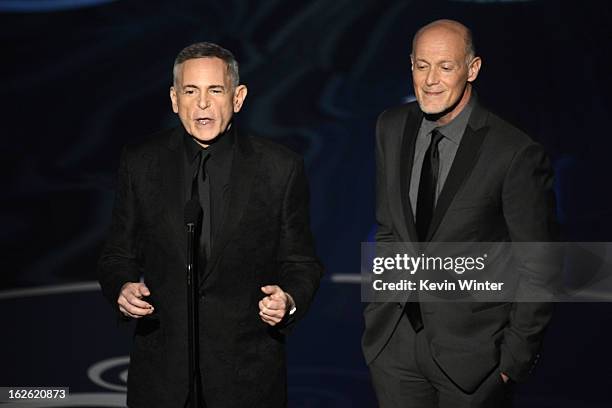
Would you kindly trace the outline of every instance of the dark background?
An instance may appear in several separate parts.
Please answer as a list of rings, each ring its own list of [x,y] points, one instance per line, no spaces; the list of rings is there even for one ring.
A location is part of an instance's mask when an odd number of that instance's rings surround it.
[[[116,167],[121,146],[179,122],[171,110],[168,93],[174,57],[182,47],[197,41],[214,41],[233,51],[241,64],[241,78],[250,91],[238,121],[241,128],[282,143],[304,155],[310,180],[312,225],[327,273],[312,311],[289,341],[289,383],[291,407],[370,407],[376,404],[359,347],[362,324],[359,285],[339,282],[338,275],[359,273],[360,242],[371,239],[374,226],[374,123],[379,112],[413,97],[409,55],[414,31],[436,18],[454,18],[471,27],[483,66],[475,85],[481,102],[544,144],[554,162],[559,216],[566,241],[612,241],[612,195],[609,181],[612,140],[608,121],[611,110],[611,6],[599,1],[250,1],[243,0],[172,2],[135,0],[99,1],[0,1],[2,133],[1,156],[3,165],[0,297],[0,316],[5,328],[0,355],[0,385],[70,385],[72,393],[96,393],[105,389],[88,381],[87,369],[100,360],[128,355],[130,332],[116,327],[110,310],[96,290],[34,296],[31,292],[14,290],[37,286],[62,285],[95,280],[95,262],[109,224]],[[530,382],[519,388],[517,407],[611,407],[610,338],[612,334],[612,308],[609,303],[558,305],[539,365]]]

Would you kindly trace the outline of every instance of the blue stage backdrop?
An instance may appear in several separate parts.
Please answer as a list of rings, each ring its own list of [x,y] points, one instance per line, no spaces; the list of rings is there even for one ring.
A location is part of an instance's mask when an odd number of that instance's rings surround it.
[[[283,144],[304,155],[310,180],[312,221],[318,252],[326,267],[326,276],[311,312],[288,341],[290,407],[374,407],[376,402],[360,349],[362,303],[354,275],[359,273],[360,242],[371,240],[374,229],[374,124],[380,111],[413,98],[410,69],[411,38],[417,28],[437,18],[454,18],[471,27],[483,65],[476,87],[480,100],[501,116],[520,126],[546,147],[554,161],[559,214],[566,241],[612,241],[612,190],[609,186],[612,139],[607,123],[611,110],[611,9],[607,2],[546,1],[331,1],[241,0],[174,2],[145,0],[90,0],[0,1],[2,132],[2,161],[5,174],[2,192],[2,273],[0,277],[0,316],[5,328],[0,353],[0,386],[70,386],[74,406],[89,406],[84,401],[96,401],[98,407],[123,405],[130,332],[118,328],[94,281],[97,256],[109,225],[120,146],[179,123],[170,107],[169,90],[173,60],[180,48],[197,41],[214,41],[233,51],[241,63],[241,77],[250,89],[245,105],[237,120],[241,128]],[[559,305],[548,334],[540,365],[530,382],[519,389],[519,407],[610,407],[612,308],[608,303]]]

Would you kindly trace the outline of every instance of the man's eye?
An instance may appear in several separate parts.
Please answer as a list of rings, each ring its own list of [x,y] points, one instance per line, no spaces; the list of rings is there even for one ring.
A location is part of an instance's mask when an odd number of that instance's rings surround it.
[[[212,89],[210,92],[214,94],[221,94],[222,92],[222,90],[218,89]]]
[[[417,65],[417,69],[419,70],[423,70],[427,68],[427,66],[423,65]]]
[[[191,95],[195,93],[195,90],[191,89],[187,89],[189,90],[185,90],[184,93],[188,95]]]
[[[442,70],[445,71],[451,71],[453,69],[452,66],[442,66]]]

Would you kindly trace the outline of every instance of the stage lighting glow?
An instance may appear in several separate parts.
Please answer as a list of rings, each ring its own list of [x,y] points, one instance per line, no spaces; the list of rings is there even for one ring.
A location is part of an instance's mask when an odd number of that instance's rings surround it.
[[[101,5],[106,3],[110,3],[117,0],[0,0],[0,12],[36,13],[37,12],[48,12],[83,8]]]

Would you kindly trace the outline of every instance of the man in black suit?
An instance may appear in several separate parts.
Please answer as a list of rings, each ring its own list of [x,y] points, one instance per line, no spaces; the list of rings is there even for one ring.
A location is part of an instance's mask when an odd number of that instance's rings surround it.
[[[128,406],[133,407],[183,407],[188,397],[188,368],[185,203],[196,198],[204,209],[198,249],[199,267],[199,313],[200,361],[203,394],[207,407],[286,407],[286,373],[284,336],[306,312],[318,287],[322,268],[315,254],[309,223],[308,188],[302,158],[286,149],[266,140],[242,135],[232,121],[233,115],[241,110],[248,89],[239,83],[238,64],[230,52],[212,43],[196,43],[182,50],[174,62],[174,85],[169,89],[173,110],[180,118],[182,126],[156,135],[146,142],[125,148],[121,157],[117,193],[109,238],[99,261],[99,277],[103,292],[124,319],[137,319],[128,378]]]
[[[481,67],[481,59],[475,55],[470,31],[460,23],[449,20],[438,20],[420,29],[414,37],[411,57],[413,82],[417,102],[390,109],[380,115],[377,125],[377,242],[421,242],[425,247],[432,242],[496,242],[500,241],[549,242],[555,237],[553,178],[550,164],[542,148],[525,134],[485,109],[478,101],[472,87]],[[525,380],[537,360],[543,334],[551,315],[551,303],[501,302],[416,302],[412,300],[400,303],[369,303],[364,310],[366,328],[361,342],[381,407],[502,407],[511,405],[511,383]],[[526,265],[519,265],[518,274],[535,273]],[[527,279],[520,283],[529,286],[533,280]]]

